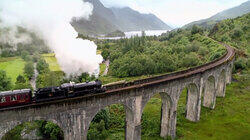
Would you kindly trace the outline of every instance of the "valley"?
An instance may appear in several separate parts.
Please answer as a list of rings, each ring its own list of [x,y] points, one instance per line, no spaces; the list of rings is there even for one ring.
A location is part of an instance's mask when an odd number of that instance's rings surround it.
[[[2,26],[0,19],[0,92],[22,89],[30,89],[33,93],[38,89],[49,87],[58,87],[66,83],[90,83],[97,80],[101,81],[105,91],[98,93],[87,93],[81,96],[86,98],[85,106],[93,106],[93,108],[82,112],[82,116],[74,117],[72,112],[65,113],[64,109],[78,106],[83,100],[80,95],[76,98],[62,100],[65,104],[58,100],[58,104],[55,105],[66,121],[64,123],[43,119],[19,124],[4,135],[1,140],[49,139],[54,140],[71,139],[65,136],[77,136],[79,130],[75,130],[86,125],[88,129],[82,138],[90,140],[116,140],[129,139],[125,136],[132,126],[136,128],[134,132],[141,132],[135,135],[134,140],[138,136],[143,140],[162,140],[166,139],[191,140],[215,140],[219,139],[226,140],[247,140],[250,136],[250,79],[250,13],[249,0],[239,5],[225,10],[207,19],[192,22],[182,27],[173,29],[159,18],[159,14],[141,13],[136,7],[110,7],[102,0],[84,0],[86,11],[92,4],[92,10],[86,19],[85,15],[80,18],[69,15],[71,20],[62,20],[55,18],[61,22],[62,29],[45,23],[46,27],[55,27],[55,32],[48,32],[53,29],[44,28],[43,36],[37,32],[18,24],[13,27]],[[164,97],[162,93],[157,92],[152,98],[146,90],[158,91],[158,87],[162,86],[168,82],[172,88],[164,90],[172,93],[176,90],[176,95]],[[163,108],[165,104],[165,115],[172,112],[176,118],[164,118],[168,131],[166,135],[162,133],[162,122]],[[221,73],[216,72],[231,61],[234,61],[231,72],[227,67],[224,71],[225,77],[221,78]],[[68,120],[81,120],[85,117],[90,119],[94,115],[89,125],[85,119],[83,125],[76,126]],[[203,65],[216,63],[222,58],[226,61],[210,70],[205,67],[195,68]],[[236,53],[235,58],[223,58],[228,55],[226,45],[232,47]],[[70,135],[60,124],[71,128],[76,131]],[[164,76],[171,75],[178,77],[164,82]],[[147,99],[148,101],[139,114],[136,107],[141,106]],[[201,107],[198,118],[192,109]],[[202,77],[196,89],[195,81],[198,76]],[[225,96],[217,97],[221,89],[225,92]],[[170,109],[174,101],[176,101],[176,110]],[[133,118],[130,113],[135,110],[138,116]],[[47,110],[53,109],[51,100],[48,105]],[[196,70],[204,70],[200,73],[189,74]],[[232,71],[232,82],[227,80]],[[41,102],[39,109],[43,108],[45,102]],[[103,108],[102,104],[114,103]],[[219,75],[218,78],[210,79],[214,75]],[[211,99],[211,105],[205,105]],[[191,115],[191,119],[187,117],[191,110]],[[184,86],[183,82],[192,83]],[[135,108],[127,108],[135,104]],[[53,115],[54,111],[50,111],[49,115]],[[182,72],[184,76],[178,79]],[[128,91],[134,88],[134,93]],[[38,113],[34,108],[33,114]],[[219,82],[224,82],[222,87]],[[129,94],[134,95],[126,98]],[[155,2],[152,6],[158,5]],[[143,88],[143,92],[138,92]],[[136,119],[131,122],[131,118]],[[66,11],[70,13],[65,6]],[[197,102],[189,102],[194,100]]]

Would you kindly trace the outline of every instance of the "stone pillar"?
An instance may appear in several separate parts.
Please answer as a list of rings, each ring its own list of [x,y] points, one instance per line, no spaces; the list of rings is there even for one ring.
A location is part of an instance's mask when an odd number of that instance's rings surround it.
[[[215,78],[212,76],[210,76],[206,82],[205,87],[204,93],[203,106],[209,108],[213,109],[215,108],[216,96],[216,89]]]
[[[203,75],[200,80],[199,94],[198,97],[199,95],[198,99],[197,110],[196,121],[199,121],[200,119],[201,110],[202,98],[203,93],[204,89],[204,80]]]
[[[232,80],[232,75],[233,65],[234,65],[232,61],[231,64],[229,64],[227,68],[226,79],[226,84],[231,84]],[[233,61],[234,61],[234,60],[233,59]]]
[[[141,138],[141,120],[142,110],[141,112],[142,106],[142,96],[138,96],[134,98],[136,99],[132,99],[128,105],[128,107],[125,106],[126,118],[126,122],[125,139],[128,140],[140,140]]]
[[[200,99],[200,93],[196,85],[194,84],[190,84],[188,87],[187,103],[186,108],[186,118],[191,121],[195,122],[199,120],[200,108],[199,109]]]
[[[175,139],[176,135],[176,130],[177,116],[177,100],[173,100],[173,103],[170,109],[170,113],[169,126],[169,132],[168,136],[169,136],[173,139]]]
[[[67,140],[85,140],[87,139],[87,135],[84,135],[84,125],[85,111],[76,110],[72,110],[72,111],[61,113],[60,116],[61,127],[64,132],[64,139]]]
[[[160,93],[162,101],[161,116],[161,129],[160,136],[164,138],[165,137],[169,136],[170,134],[169,128],[170,114],[171,103],[171,99],[167,93]]]
[[[171,92],[167,94],[169,94],[169,96],[166,94],[165,93],[161,94],[162,98],[162,110],[161,127],[161,137],[165,137],[165,138],[169,136],[170,137],[173,139],[175,139],[176,135],[176,131],[177,113],[177,108],[178,96],[181,92],[178,86],[174,85],[175,86],[171,87],[171,91],[168,92]]]
[[[225,71],[222,71],[221,75],[219,76],[217,90],[216,96],[219,97],[225,97],[226,85],[226,75]]]

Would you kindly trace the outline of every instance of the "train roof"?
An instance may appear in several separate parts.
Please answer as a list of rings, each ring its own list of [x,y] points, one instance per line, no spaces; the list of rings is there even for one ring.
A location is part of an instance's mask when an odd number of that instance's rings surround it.
[[[26,93],[30,93],[32,91],[29,89],[20,89],[22,90],[18,90],[6,91],[0,92],[0,96],[14,95]]]

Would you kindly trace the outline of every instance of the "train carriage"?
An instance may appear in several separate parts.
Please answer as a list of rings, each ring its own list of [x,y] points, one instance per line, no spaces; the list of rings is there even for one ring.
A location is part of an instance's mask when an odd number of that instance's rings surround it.
[[[32,99],[32,91],[29,89],[24,89],[20,90],[16,90],[10,91],[0,92],[0,108],[8,106],[14,106],[19,105],[23,104],[22,105],[31,103]]]
[[[103,92],[107,89],[102,88],[102,82],[98,80],[95,81],[75,84],[76,83],[65,83],[58,87],[53,87],[41,88],[35,91],[34,96],[33,98],[32,95],[32,91],[29,89],[16,90],[10,91],[0,92],[0,108],[15,106],[23,105],[31,103],[41,102],[45,102],[48,101],[73,97],[85,95],[91,93],[98,93]]]

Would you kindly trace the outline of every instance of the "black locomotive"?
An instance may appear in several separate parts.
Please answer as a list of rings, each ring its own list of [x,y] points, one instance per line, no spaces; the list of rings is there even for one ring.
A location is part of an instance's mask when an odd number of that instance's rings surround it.
[[[60,85],[62,86],[54,87],[41,88],[37,90],[36,90],[33,97],[30,89],[24,90],[22,90],[8,91],[8,95],[7,92],[0,92],[0,108],[4,107],[22,105],[34,102],[39,102],[55,100],[60,99],[69,98],[73,97],[87,95],[85,94],[98,93],[105,92],[105,88],[102,86],[102,82],[98,80],[95,81],[83,83],[76,83],[78,84],[72,83],[67,83]]]

